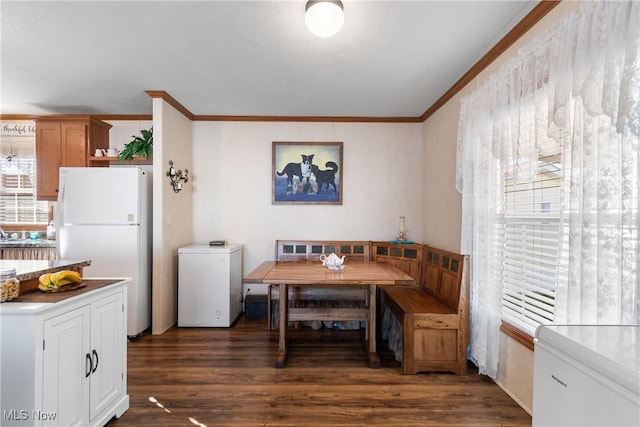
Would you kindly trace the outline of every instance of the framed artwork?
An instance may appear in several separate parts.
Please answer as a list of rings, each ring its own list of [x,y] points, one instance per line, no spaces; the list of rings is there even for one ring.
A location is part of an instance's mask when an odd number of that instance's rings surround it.
[[[272,204],[342,204],[343,142],[272,142]]]

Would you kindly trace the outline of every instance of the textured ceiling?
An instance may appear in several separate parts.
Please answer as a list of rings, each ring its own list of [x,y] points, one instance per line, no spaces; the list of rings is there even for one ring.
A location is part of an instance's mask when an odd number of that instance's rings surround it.
[[[17,2],[3,0],[0,4],[1,17],[0,114],[152,114],[151,99],[144,90],[164,90],[195,115],[282,116],[419,117],[536,5],[538,1],[366,1],[344,0],[345,26],[335,37],[324,39],[313,36],[304,25],[305,1],[155,1]]]

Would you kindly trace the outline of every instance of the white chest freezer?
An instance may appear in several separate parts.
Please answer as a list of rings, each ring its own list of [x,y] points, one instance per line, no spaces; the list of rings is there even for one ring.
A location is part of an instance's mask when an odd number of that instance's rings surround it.
[[[242,245],[231,244],[223,246],[195,245],[179,248],[178,254],[178,327],[230,327],[241,312],[242,262]]]
[[[539,326],[535,336],[534,370],[533,426],[640,426],[640,326],[576,325]]]

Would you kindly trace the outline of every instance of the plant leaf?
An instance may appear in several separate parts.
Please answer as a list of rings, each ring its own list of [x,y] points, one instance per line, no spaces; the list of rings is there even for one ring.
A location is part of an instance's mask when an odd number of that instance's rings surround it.
[[[129,160],[136,156],[151,158],[153,150],[152,148],[153,140],[153,128],[146,130],[141,130],[142,137],[134,135],[132,135],[133,140],[125,145],[123,150],[119,153],[119,160]]]

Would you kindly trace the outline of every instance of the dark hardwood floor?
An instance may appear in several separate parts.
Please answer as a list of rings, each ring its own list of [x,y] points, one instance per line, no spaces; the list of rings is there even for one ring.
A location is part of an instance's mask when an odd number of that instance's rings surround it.
[[[401,375],[399,364],[387,350],[380,349],[382,369],[369,369],[361,338],[364,332],[302,329],[292,332],[286,369],[274,369],[277,346],[277,331],[267,331],[266,320],[252,320],[241,318],[233,328],[174,328],[161,335],[144,335],[128,343],[128,392],[130,396],[130,408],[120,419],[111,421],[109,426],[239,426],[274,425],[285,426],[363,425],[424,426],[428,425],[511,426],[531,426],[531,417],[489,379],[479,375],[471,365],[467,376],[461,376],[445,373],[426,373],[415,375]]]

